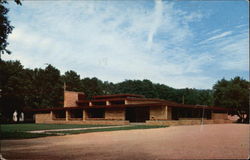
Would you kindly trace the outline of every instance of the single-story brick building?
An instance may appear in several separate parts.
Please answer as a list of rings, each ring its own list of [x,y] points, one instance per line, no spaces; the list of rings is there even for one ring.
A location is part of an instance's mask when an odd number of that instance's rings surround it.
[[[232,122],[228,118],[228,109],[219,107],[210,106],[194,105],[180,104],[175,102],[158,99],[145,98],[143,95],[125,94],[94,96],[93,96],[91,100],[86,99],[85,94],[81,92],[64,91],[64,108],[41,109],[29,110],[35,114],[35,122],[38,123],[65,124],[102,124],[123,125],[133,123],[143,123],[151,125],[184,125],[195,124],[228,123]]]

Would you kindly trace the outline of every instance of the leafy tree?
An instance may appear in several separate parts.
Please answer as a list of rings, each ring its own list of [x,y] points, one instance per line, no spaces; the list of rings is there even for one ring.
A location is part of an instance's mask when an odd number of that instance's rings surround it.
[[[212,90],[208,90],[209,89],[205,90],[199,90],[199,93],[197,99],[198,99],[198,103],[196,104],[206,105],[210,106],[214,105],[213,102],[213,94]]]
[[[32,97],[33,97],[35,103],[33,105],[35,108],[43,106],[45,108],[51,108],[59,106],[61,106],[60,103],[61,102],[63,101],[63,84],[61,80],[60,71],[51,65],[48,65],[44,70],[42,69],[35,69],[34,71],[33,78],[32,83],[33,81],[33,89],[35,92]]]
[[[172,101],[176,100],[174,99],[175,95],[174,97],[176,90],[177,89],[175,89],[163,84],[155,84],[154,87],[155,85],[155,89],[156,91],[158,96],[157,98],[168,100],[172,100]]]
[[[159,97],[158,93],[155,86],[150,80],[145,79],[141,82],[142,88],[141,87],[142,91],[141,94],[144,95],[145,95],[145,97],[151,98],[151,97],[155,98],[154,97],[156,98]]]
[[[12,53],[7,49],[7,47],[9,43],[7,41],[8,36],[12,31],[14,27],[10,25],[10,21],[8,20],[7,13],[10,11],[3,5],[7,3],[7,1],[5,0],[0,0],[0,60],[1,58],[1,54],[8,53],[8,54]],[[21,1],[19,0],[15,0],[15,2],[19,5],[21,5]]]
[[[98,79],[95,77],[93,78],[85,78],[81,80],[81,84],[82,90],[87,96],[87,98],[91,98],[93,96],[100,95],[104,94],[103,89],[103,85],[102,81]]]
[[[66,90],[73,91],[81,91],[81,84],[80,75],[79,75],[74,71],[71,70],[66,72],[65,73],[62,77],[63,82],[66,84]]]
[[[102,85],[103,93],[104,94],[106,95],[111,94],[115,94],[116,86],[115,84],[111,82],[105,81],[105,83],[104,81]]]
[[[23,67],[19,61],[11,61],[3,62],[5,61],[0,61],[0,87],[1,91],[0,100],[0,111],[3,119],[8,120],[10,120],[12,114],[15,110],[19,111],[22,110],[22,106],[24,105],[24,99],[25,91],[26,93],[25,87],[27,84],[25,80],[25,77],[22,71],[23,71]]]
[[[59,103],[64,101],[63,100],[63,84],[60,78],[60,74],[59,70],[50,65],[48,65],[45,69],[37,68],[33,70],[29,69],[23,69],[20,73],[22,77],[19,78],[18,84],[22,89],[23,98],[24,102],[22,108],[49,108],[63,106]]]
[[[210,90],[203,90],[191,88],[187,88],[183,89],[178,89],[172,93],[173,97],[173,99],[172,100],[179,103],[189,104],[198,105],[211,105],[213,104],[213,100],[212,91]]]
[[[250,83],[247,81],[238,77],[236,77],[230,80],[225,80],[224,78],[216,83],[213,87],[214,93],[214,101],[215,105],[230,108],[234,110],[235,111],[231,113],[237,115],[240,117],[240,121],[248,122],[249,120],[249,87]]]
[[[201,90],[185,88],[186,89],[175,89],[163,84],[155,84],[148,80],[142,80],[144,81],[138,80],[125,80],[125,81],[115,84],[115,87],[112,88],[116,90],[113,93],[119,94],[124,93],[139,94],[143,95],[148,98],[158,98],[173,101],[180,103],[183,103],[183,98],[185,104],[192,104],[197,105],[195,104],[206,105],[211,105],[212,103],[212,91],[210,90]]]
[[[158,97],[158,92],[157,94],[155,86],[150,80],[146,80],[146,79],[142,81],[140,80],[126,80],[120,83],[116,84],[116,89],[115,93],[118,94],[140,94],[145,96],[146,97],[150,98],[154,98]]]
[[[88,78],[80,79],[80,77],[75,71],[67,71],[64,75],[60,76],[60,71],[51,65],[49,65],[44,69],[39,68],[33,69],[24,69],[19,61],[0,61],[0,77],[1,101],[0,99],[1,106],[0,110],[1,114],[10,119],[14,110],[20,110],[27,108],[49,108],[62,106],[63,98],[63,82],[67,82],[67,90],[78,91],[82,91],[90,98],[95,95],[110,94],[122,94],[126,93],[133,94],[141,94],[148,98],[158,98],[182,103],[184,96],[185,104],[190,104],[213,105],[214,100],[215,105],[233,108],[240,117],[248,113],[248,82],[237,77],[231,81],[227,81],[223,79],[216,84],[212,90],[200,90],[187,88],[183,89],[175,89],[163,84],[157,84],[153,83],[149,80],[126,80],[120,83],[104,82],[96,78]],[[214,93],[214,99],[213,96],[213,91]]]

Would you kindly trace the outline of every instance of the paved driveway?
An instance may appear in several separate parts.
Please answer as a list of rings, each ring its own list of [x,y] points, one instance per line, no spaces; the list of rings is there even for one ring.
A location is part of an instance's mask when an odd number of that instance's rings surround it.
[[[89,133],[73,135],[48,137],[22,140],[3,140],[1,143],[1,149],[3,157],[7,159],[68,159],[81,159],[85,160],[104,159],[108,160],[113,159],[126,159],[130,160],[137,159],[205,159],[247,159],[249,152],[249,125],[243,124],[215,124],[211,125],[205,125],[202,127],[198,125],[192,126],[178,126],[165,128],[141,130],[118,131],[110,132],[103,132]]]

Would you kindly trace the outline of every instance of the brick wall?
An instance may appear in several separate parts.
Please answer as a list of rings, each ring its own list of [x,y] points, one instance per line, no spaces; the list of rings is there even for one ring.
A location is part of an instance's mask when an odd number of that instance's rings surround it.
[[[106,108],[105,115],[105,119],[112,119],[125,120],[125,109],[123,108]]]
[[[151,100],[146,101],[142,101],[136,100],[138,101],[134,100],[125,100],[125,104],[138,104],[151,103],[158,103],[158,102]]]
[[[167,108],[166,106],[163,106],[159,107],[150,107],[150,119],[154,120],[155,119],[167,119]]]
[[[202,123],[202,121],[200,120],[150,120],[145,122],[147,123],[145,124],[150,125],[165,125],[169,126],[182,125],[201,125]],[[203,124],[218,124],[233,123],[233,121],[221,119],[217,119],[215,120],[203,120]]]
[[[78,95],[79,93],[82,94],[84,93],[69,91],[65,91],[64,94],[64,107],[68,107],[77,106],[76,102],[78,99]]]
[[[50,113],[43,113],[41,114],[35,114],[35,123],[48,123],[52,122],[52,117]]]
[[[228,120],[228,114],[226,113],[212,113],[212,119],[214,120],[221,119]]]
[[[176,120],[149,120],[151,121],[146,121],[146,124],[149,125],[163,125],[170,126],[179,125],[179,122]]]
[[[51,114],[49,113],[44,113],[42,114],[36,114],[35,117],[35,123],[57,124],[94,124],[113,125],[125,125],[129,124],[129,121],[124,120],[120,120],[116,119],[110,120],[105,119],[101,120],[89,120],[91,119],[85,120],[80,120],[82,119],[74,120],[70,120],[66,121],[66,119],[53,119],[52,121]],[[170,126],[177,125],[200,125],[202,122],[201,120],[197,120],[193,119],[194,120],[152,120],[146,121],[146,123],[144,124],[151,125],[166,125]],[[204,119],[202,124],[216,124],[233,123],[233,121],[221,119],[209,120]]]
[[[128,125],[129,123],[129,121],[121,120],[71,120],[67,121],[63,120],[54,120],[50,121],[36,121],[36,123],[40,123],[53,124],[83,124],[98,125],[96,124],[103,125]]]

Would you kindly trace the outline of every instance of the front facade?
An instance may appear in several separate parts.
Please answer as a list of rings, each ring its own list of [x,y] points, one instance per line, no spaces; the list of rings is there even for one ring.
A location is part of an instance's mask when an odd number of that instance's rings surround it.
[[[145,98],[141,95],[126,94],[112,95],[94,96],[91,100],[87,100],[84,93],[78,92],[64,91],[64,107],[62,108],[44,109],[32,110],[35,114],[35,122],[38,123],[65,124],[96,124],[119,125],[124,125],[132,123],[144,123],[150,125],[181,125],[198,124],[227,123],[232,122],[227,119],[227,109],[223,108],[208,106],[186,105],[164,100]]]

